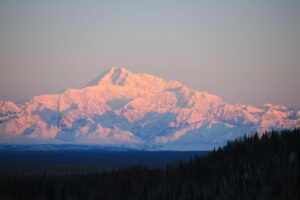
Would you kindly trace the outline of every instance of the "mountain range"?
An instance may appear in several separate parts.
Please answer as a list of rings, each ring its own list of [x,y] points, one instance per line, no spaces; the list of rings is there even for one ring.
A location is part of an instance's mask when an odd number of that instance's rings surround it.
[[[259,133],[273,129],[291,129],[300,126],[300,110],[295,108],[288,108],[284,106],[267,104],[261,107],[256,107],[240,104],[233,105],[223,102],[220,97],[204,92],[191,89],[176,81],[169,81],[147,74],[134,74],[123,68],[113,67],[80,89],[67,89],[57,94],[35,96],[26,102],[19,104],[0,100],[0,143],[5,144],[83,144],[109,146],[154,150],[205,150],[224,144],[229,140],[257,131]]]

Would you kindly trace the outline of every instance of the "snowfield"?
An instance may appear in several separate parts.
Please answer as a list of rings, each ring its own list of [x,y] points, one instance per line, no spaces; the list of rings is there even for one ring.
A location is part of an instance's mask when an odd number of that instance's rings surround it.
[[[113,67],[81,89],[68,89],[59,94],[35,96],[27,102],[21,104],[5,101],[0,101],[0,143],[21,144],[95,144],[143,149],[172,150],[202,150],[225,144],[227,140],[236,138],[256,131],[260,133],[272,129],[291,129],[300,126],[300,110],[283,106],[267,104],[258,108],[241,104],[231,105],[224,102],[217,96],[204,92],[193,90],[176,81],[169,81],[147,74],[134,74],[122,68]]]

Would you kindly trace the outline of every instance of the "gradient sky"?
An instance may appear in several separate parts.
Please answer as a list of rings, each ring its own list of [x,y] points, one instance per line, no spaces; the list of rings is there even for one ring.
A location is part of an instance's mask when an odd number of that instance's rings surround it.
[[[16,101],[40,94],[56,93],[66,88],[80,88],[113,65],[121,66],[135,73],[148,73],[169,80],[177,80],[192,88],[218,95],[227,103],[240,103],[258,106],[268,103],[300,107],[300,0],[253,0],[245,1],[235,0],[217,1],[213,0],[201,1],[152,0],[148,1],[115,0],[99,1],[80,1],[28,0],[24,1],[10,0],[0,0],[0,99]]]

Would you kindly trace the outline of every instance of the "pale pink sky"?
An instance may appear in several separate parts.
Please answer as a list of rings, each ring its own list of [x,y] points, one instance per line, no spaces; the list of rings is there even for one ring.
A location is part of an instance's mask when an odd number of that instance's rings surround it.
[[[80,88],[113,65],[121,66],[135,73],[149,73],[170,80],[177,80],[192,88],[220,96],[225,102],[248,104],[258,106],[268,103],[292,106],[300,106],[300,0],[232,1],[178,1],[174,0],[158,1],[48,1],[30,0],[26,1],[0,0],[0,99],[16,101],[40,94],[55,93],[66,88]]]

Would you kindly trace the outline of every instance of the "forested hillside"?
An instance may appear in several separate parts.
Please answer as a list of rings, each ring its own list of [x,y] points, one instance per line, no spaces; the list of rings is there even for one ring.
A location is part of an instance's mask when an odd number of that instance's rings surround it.
[[[291,199],[300,199],[300,178],[299,169],[300,159],[299,155],[300,149],[300,128],[289,131],[275,132],[275,131],[264,133],[261,138],[256,134],[250,136],[246,136],[237,140],[228,142],[226,146],[217,150],[212,151],[208,156],[191,158],[189,162],[182,162],[170,165],[164,168],[151,168],[143,166],[138,166],[113,170],[109,172],[81,174],[65,175],[56,176],[47,174],[32,176],[2,177],[0,180],[0,199],[114,199],[139,199],[143,200],[158,199],[190,199],[209,200],[226,199],[230,200],[239,199],[249,199],[253,200],[260,199],[264,200],[269,199],[275,200],[280,199],[286,200]]]

